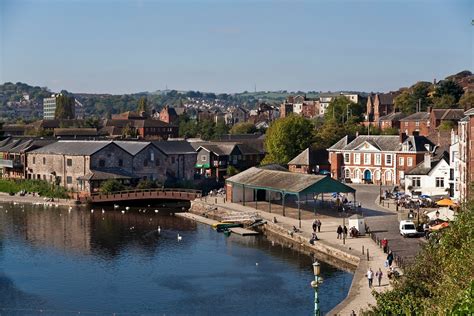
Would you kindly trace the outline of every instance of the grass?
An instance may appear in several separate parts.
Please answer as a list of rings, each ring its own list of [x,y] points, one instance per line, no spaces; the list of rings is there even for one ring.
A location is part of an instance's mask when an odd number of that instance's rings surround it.
[[[12,180],[0,179],[0,192],[11,193],[17,193],[23,190],[27,192],[34,192],[39,194],[40,196],[54,198],[69,198],[68,192],[65,188],[58,186],[54,186],[46,181],[38,180]]]

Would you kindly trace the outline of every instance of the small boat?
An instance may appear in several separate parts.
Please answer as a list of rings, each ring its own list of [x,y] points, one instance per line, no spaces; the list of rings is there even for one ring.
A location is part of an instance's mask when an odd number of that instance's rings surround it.
[[[221,232],[227,229],[235,227],[243,227],[243,224],[239,223],[232,223],[226,222],[228,223],[215,223],[211,226],[219,232]]]
[[[224,228],[223,233],[226,237],[229,237],[231,235],[231,231],[229,229],[225,229]]]

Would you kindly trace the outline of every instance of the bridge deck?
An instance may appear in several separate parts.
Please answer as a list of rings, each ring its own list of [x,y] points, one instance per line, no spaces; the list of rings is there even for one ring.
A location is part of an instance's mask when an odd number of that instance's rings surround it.
[[[197,198],[201,197],[201,191],[197,190],[185,189],[175,189],[168,188],[164,189],[155,189],[133,190],[122,191],[110,193],[95,193],[81,198],[81,201],[91,203],[112,202],[136,200],[151,200],[155,199],[178,200],[186,200],[191,201]]]

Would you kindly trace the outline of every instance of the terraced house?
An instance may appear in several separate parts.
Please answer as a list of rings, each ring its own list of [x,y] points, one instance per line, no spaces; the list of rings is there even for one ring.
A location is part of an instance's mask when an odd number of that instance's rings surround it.
[[[354,183],[372,183],[388,185],[400,185],[405,177],[405,173],[413,168],[424,160],[424,153],[432,153],[437,149],[430,140],[423,136],[408,136],[404,133],[399,136],[384,135],[370,136],[365,135],[350,139],[347,135],[328,149],[329,153],[329,159],[331,166],[331,176],[336,179],[343,180]]]

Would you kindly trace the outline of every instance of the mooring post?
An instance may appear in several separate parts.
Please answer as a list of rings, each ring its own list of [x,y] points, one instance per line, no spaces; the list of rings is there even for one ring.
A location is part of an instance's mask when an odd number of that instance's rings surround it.
[[[367,261],[369,261],[369,249],[367,249]]]
[[[362,245],[362,254],[364,254],[364,245]]]

